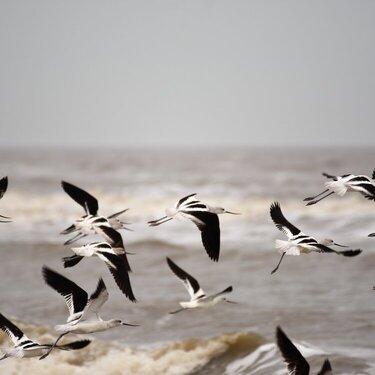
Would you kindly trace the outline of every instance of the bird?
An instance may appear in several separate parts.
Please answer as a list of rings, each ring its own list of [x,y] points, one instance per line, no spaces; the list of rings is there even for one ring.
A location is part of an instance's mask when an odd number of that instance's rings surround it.
[[[338,251],[331,248],[328,246],[334,244],[345,248],[345,245],[338,245],[330,239],[326,239],[322,241],[318,241],[314,238],[305,234],[289,222],[284,216],[281,210],[280,204],[277,202],[273,202],[270,207],[270,215],[276,227],[286,235],[288,239],[287,241],[281,240],[275,240],[276,247],[282,254],[278,264],[271,274],[275,273],[278,269],[284,256],[287,255],[299,255],[302,253],[309,253],[313,251],[321,253],[334,253],[345,256],[355,256],[360,254],[363,251],[359,249],[353,250],[348,250]]]
[[[279,326],[277,326],[276,331],[276,339],[277,345],[288,367],[288,375],[309,375],[310,371],[310,366],[309,364],[297,348],[287,336]],[[317,375],[332,375],[332,368],[330,363],[328,359],[326,359]]]
[[[221,301],[225,301],[229,303],[237,303],[227,299],[225,296],[233,290],[232,286],[227,287],[227,288],[220,292],[212,295],[206,295],[195,278],[182,269],[169,258],[167,257],[166,259],[169,266],[172,271],[182,282],[186,288],[190,296],[190,301],[186,302],[180,302],[181,308],[177,310],[169,313],[174,314],[180,312],[184,310],[189,309],[200,307],[206,307],[214,305]]]
[[[99,311],[103,305],[108,299],[109,295],[102,278],[99,279],[96,289],[88,299],[88,293],[71,280],[51,269],[46,266],[42,266],[42,273],[45,283],[64,297],[66,303],[69,311],[69,316],[66,324],[58,325],[54,328],[61,333],[50,349],[39,358],[42,359],[49,355],[60,339],[65,335],[69,333],[75,333],[80,334],[91,333],[108,330],[108,329],[119,326],[138,326],[138,325],[126,323],[118,319],[103,320],[99,315]]]
[[[105,226],[101,226],[97,229],[108,237],[110,243],[104,241],[100,242],[91,242],[79,247],[70,248],[76,255],[62,258],[65,268],[74,266],[85,257],[97,256],[100,259],[106,264],[116,283],[120,289],[129,300],[136,303],[136,299],[133,292],[130,281],[129,274],[131,270],[122,241],[121,234],[112,228]]]
[[[0,313],[0,329],[5,332],[12,341],[15,347],[11,348],[1,348],[0,352],[2,355],[1,360],[11,357],[16,358],[23,358],[38,357],[44,355],[52,346],[52,344],[39,344],[36,342],[29,339],[22,330]],[[67,351],[72,350],[77,350],[85,347],[90,344],[91,340],[81,340],[62,345],[55,346],[59,349]]]
[[[7,190],[8,186],[8,178],[7,176],[0,179],[0,199],[2,198]],[[2,220],[0,219],[0,222],[4,223],[8,223],[11,222],[11,218],[3,215],[0,215],[0,218],[4,219],[6,220]]]
[[[216,207],[210,206],[196,199],[196,192],[180,199],[173,208],[166,209],[166,216],[156,220],[148,221],[149,226],[157,226],[170,220],[179,215],[189,219],[197,226],[201,233],[201,237],[203,245],[210,259],[217,262],[220,254],[220,228],[218,214],[226,213],[235,215],[239,214],[234,212],[228,211],[221,207]]]
[[[308,197],[303,200],[309,203],[305,205],[311,205],[315,204],[331,195],[335,193],[341,197],[345,195],[348,192],[357,192],[361,193],[364,197],[370,200],[375,200],[375,185],[373,181],[367,176],[363,175],[359,175],[347,174],[340,176],[336,176],[325,173],[321,174],[331,180],[324,183],[326,190],[314,196]],[[375,169],[372,175],[372,179],[375,180]],[[321,197],[318,199],[316,198]]]
[[[77,203],[82,206],[86,214],[80,218],[79,218],[71,225],[67,228],[63,230],[60,234],[69,234],[75,232],[79,233],[65,242],[64,245],[68,245],[88,235],[96,232],[97,225],[106,225],[118,230],[119,229],[124,229],[131,230],[124,225],[128,224],[118,219],[118,216],[126,212],[128,208],[113,214],[107,217],[102,216],[98,214],[99,205],[97,199],[84,190],[66,181],[62,181],[61,184],[64,191]]]

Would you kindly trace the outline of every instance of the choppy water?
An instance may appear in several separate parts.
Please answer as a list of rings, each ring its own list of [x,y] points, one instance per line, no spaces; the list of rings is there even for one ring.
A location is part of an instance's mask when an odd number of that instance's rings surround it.
[[[375,230],[375,204],[353,193],[341,198],[333,196],[313,207],[305,207],[301,199],[322,190],[324,179],[320,172],[371,174],[374,167],[375,150],[328,151],[224,150],[216,151],[87,151],[25,151],[0,153],[0,176],[9,176],[9,189],[0,202],[0,213],[13,217],[14,223],[0,225],[0,247],[1,255],[0,312],[9,317],[19,319],[29,337],[40,342],[52,341],[55,336],[53,326],[66,320],[66,307],[61,296],[46,286],[41,277],[41,266],[45,264],[66,275],[90,292],[95,288],[98,277],[103,276],[111,295],[102,312],[103,318],[120,318],[130,323],[139,323],[140,327],[123,327],[92,335],[94,342],[84,350],[73,353],[56,353],[45,360],[8,360],[0,362],[0,373],[81,374],[97,373],[114,374],[287,374],[274,341],[275,328],[278,324],[302,348],[316,373],[325,357],[329,357],[335,374],[375,374],[375,294],[374,290],[375,240],[366,236]],[[133,305],[120,293],[104,265],[97,259],[86,259],[72,269],[64,270],[60,258],[71,254],[70,250],[62,245],[66,238],[58,233],[75,218],[82,215],[82,209],[65,194],[59,185],[62,178],[83,188],[99,198],[100,212],[107,215],[129,206],[130,210],[123,216],[133,230],[122,232],[127,249],[137,254],[129,257],[133,271],[131,281],[138,303]],[[183,196],[195,192],[205,202],[241,212],[241,216],[221,215],[221,254],[219,263],[211,262],[202,247],[197,229],[190,222],[172,221],[156,228],[147,227],[147,221],[164,215],[164,209]],[[354,259],[328,254],[313,254],[286,258],[277,274],[269,275],[279,259],[273,241],[284,236],[274,226],[269,216],[269,206],[274,199],[279,201],[286,217],[307,233],[319,238],[331,237],[336,241],[365,251]],[[166,264],[166,255],[194,275],[208,294],[233,284],[232,300],[241,302],[237,305],[221,304],[209,310],[195,310],[169,316],[188,295]],[[9,340],[1,335],[1,346],[10,345]]]

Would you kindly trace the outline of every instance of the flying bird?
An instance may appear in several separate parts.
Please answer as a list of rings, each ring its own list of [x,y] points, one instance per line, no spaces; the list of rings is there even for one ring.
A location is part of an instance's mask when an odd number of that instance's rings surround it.
[[[2,177],[4,178],[0,179],[0,199],[2,198],[7,190],[8,186],[8,177]],[[7,223],[11,222],[11,218],[3,215],[0,215],[0,218],[4,219],[6,220],[2,220],[0,219],[0,222]]]
[[[318,241],[314,238],[305,234],[289,222],[284,216],[281,210],[280,204],[277,202],[273,202],[270,207],[270,215],[276,227],[286,235],[288,239],[287,241],[281,240],[275,240],[276,247],[282,255],[275,269],[271,273],[271,274],[275,273],[278,269],[284,256],[287,255],[299,255],[302,253],[318,252],[319,253],[333,253],[349,257],[358,255],[363,251],[359,249],[338,251],[327,246],[334,245],[345,247],[345,246],[336,244],[333,240],[327,239],[322,241]]]
[[[31,340],[13,323],[7,319],[4,315],[0,314],[0,329],[5,332],[12,341],[15,347],[11,348],[0,348],[0,352],[2,355],[1,360],[11,357],[16,358],[22,358],[39,357],[47,353],[53,345],[51,344],[39,344],[36,342]],[[92,341],[88,340],[81,340],[62,345],[57,345],[56,348],[67,351],[72,350],[77,350],[85,347]]]
[[[90,234],[97,233],[96,230],[98,226],[106,225],[118,230],[123,229],[130,230],[124,226],[129,223],[126,223],[118,219],[121,214],[125,213],[128,209],[123,210],[106,217],[99,215],[98,212],[99,207],[97,199],[87,192],[76,186],[65,181],[62,181],[61,184],[65,192],[76,202],[81,205],[85,212],[85,215],[78,219],[70,226],[61,232],[61,234],[69,234],[75,232],[79,232],[75,236],[65,242],[64,245],[68,245]]]
[[[288,375],[309,375],[310,371],[310,366],[309,364],[297,348],[287,336],[279,326],[276,329],[276,337],[277,345],[281,353],[288,368]],[[326,359],[317,375],[333,375],[331,365],[328,359]]]
[[[129,274],[131,270],[125,251],[120,233],[112,228],[104,226],[97,228],[103,233],[103,236],[107,236],[110,242],[91,242],[79,247],[74,247],[70,249],[75,253],[75,255],[63,258],[64,267],[71,267],[75,265],[85,257],[97,256],[100,259],[105,263],[119,288],[130,301],[137,302],[133,292],[130,281]]]
[[[49,355],[60,339],[65,335],[69,333],[74,333],[81,334],[98,332],[107,330],[111,328],[123,325],[130,326],[138,326],[131,324],[125,323],[121,320],[117,319],[104,320],[100,317],[99,312],[104,303],[108,300],[109,295],[102,278],[100,278],[95,291],[88,299],[88,293],[72,281],[51,269],[43,265],[42,271],[43,277],[46,283],[64,297],[66,303],[69,311],[69,316],[66,324],[58,325],[54,328],[61,334],[48,351],[39,358],[42,359]]]
[[[314,196],[305,198],[304,201],[309,202],[305,205],[311,205],[315,204],[331,195],[335,193],[341,197],[345,195],[348,192],[357,192],[361,193],[364,197],[370,200],[375,200],[375,185],[373,181],[367,176],[363,175],[359,175],[347,174],[340,176],[336,176],[330,175],[326,173],[321,174],[331,180],[324,183],[326,190]],[[375,180],[375,169],[372,175],[372,179]],[[318,199],[316,198],[321,197]]]
[[[179,215],[188,219],[189,219],[197,226],[201,233],[201,237],[203,245],[209,257],[214,261],[218,261],[220,253],[220,228],[218,214],[226,213],[231,214],[239,214],[237,213],[228,211],[221,207],[216,207],[210,206],[196,199],[196,192],[180,199],[173,208],[166,209],[166,216],[156,220],[148,221],[149,226],[157,226],[170,220]]]
[[[169,266],[173,273],[181,280],[188,292],[190,296],[190,301],[186,302],[179,302],[182,308],[178,310],[171,312],[171,314],[174,314],[184,310],[189,309],[200,307],[206,307],[214,305],[221,301],[225,301],[231,303],[237,303],[226,299],[226,295],[233,290],[232,286],[227,287],[226,289],[218,293],[211,295],[206,295],[200,286],[197,280],[192,276],[175,264],[171,259],[167,257],[166,259]]]

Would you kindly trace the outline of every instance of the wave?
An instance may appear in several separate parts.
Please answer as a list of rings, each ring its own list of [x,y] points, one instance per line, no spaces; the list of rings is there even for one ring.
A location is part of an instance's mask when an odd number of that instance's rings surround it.
[[[84,213],[81,207],[71,202],[63,194],[52,194],[38,195],[29,193],[11,192],[2,198],[0,208],[0,213],[11,217],[13,222],[0,225],[2,232],[0,242],[31,242],[40,241],[50,243],[60,243],[68,239],[58,234]],[[101,214],[108,215],[128,207],[131,208],[120,218],[128,223],[132,232],[123,232],[127,239],[127,244],[143,245],[143,241],[156,241],[158,245],[175,247],[189,242],[191,233],[191,243],[195,244],[196,236],[195,231],[187,231],[185,222],[175,220],[172,226],[174,234],[173,238],[164,231],[159,231],[148,227],[147,221],[163,216],[165,207],[171,206],[171,199],[167,197],[155,200],[148,197],[124,197],[114,194],[108,195],[101,201]],[[339,227],[345,226],[355,220],[361,228],[361,220],[365,225],[371,222],[375,205],[357,194],[342,198],[334,197],[319,205],[307,208],[300,199],[293,198],[281,199],[280,203],[285,214],[291,221],[311,218],[328,221],[334,218],[335,225]],[[239,238],[238,233],[248,233],[250,222],[259,228],[270,228],[269,207],[276,198],[269,196],[241,197],[233,198],[215,196],[207,199],[211,203],[217,202],[233,211],[242,213],[239,215],[222,215],[220,220],[227,229],[225,235],[233,234],[234,239]],[[374,231],[369,227],[369,233]]]
[[[46,359],[40,362],[38,358],[24,359],[7,359],[1,362],[1,373],[12,374],[35,373],[43,375],[64,375],[68,373],[72,375],[110,374],[159,375],[208,374],[213,368],[217,374],[224,373],[226,367],[233,361],[247,353],[252,352],[266,341],[262,337],[254,333],[231,333],[205,339],[194,338],[147,349],[134,349],[120,343],[97,340],[91,337],[92,343],[83,350],[69,352],[55,351]],[[55,337],[51,328],[44,326],[36,326],[16,321],[14,322],[31,338],[40,343],[51,343]],[[1,334],[0,339],[1,346],[11,345],[5,334]],[[73,341],[79,336],[70,335],[63,342]]]

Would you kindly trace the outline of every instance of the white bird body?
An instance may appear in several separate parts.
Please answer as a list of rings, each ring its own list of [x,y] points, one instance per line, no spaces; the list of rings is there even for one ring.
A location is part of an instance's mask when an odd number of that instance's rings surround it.
[[[88,293],[72,281],[45,266],[42,269],[43,276],[46,283],[64,297],[66,303],[69,311],[69,315],[66,324],[57,325],[55,329],[62,334],[60,335],[48,352],[42,355],[41,359],[45,358],[55,346],[60,339],[65,335],[71,332],[81,334],[98,332],[122,325],[134,326],[117,319],[104,320],[100,317],[99,312],[104,303],[108,300],[109,295],[103,280],[100,278],[95,291],[88,299]]]
[[[209,257],[214,261],[218,261],[220,253],[220,225],[218,215],[223,213],[236,214],[236,213],[228,211],[221,207],[210,206],[196,199],[195,194],[191,194],[184,197],[177,201],[174,207],[165,209],[166,216],[156,220],[148,221],[149,226],[157,226],[170,220],[181,217],[191,220],[196,225],[200,231],[203,245]]]
[[[305,234],[286,219],[283,214],[280,206],[278,202],[271,203],[270,214],[272,219],[277,228],[285,234],[288,240],[282,240],[278,239],[274,242],[277,249],[282,255],[280,260],[276,268],[271,273],[276,272],[285,254],[286,255],[298,256],[302,253],[308,254],[312,252],[325,253],[334,253],[345,256],[355,256],[363,252],[359,249],[353,250],[337,251],[329,247],[329,245],[333,245],[345,247],[334,242],[330,239],[326,239],[319,241],[313,237]]]
[[[7,190],[8,186],[8,178],[7,176],[0,179],[0,199],[1,199]],[[4,223],[8,223],[11,222],[11,218],[7,216],[1,215],[0,216],[0,222]]]
[[[75,232],[78,232],[78,234],[64,243],[66,245],[70,244],[90,234],[101,234],[97,230],[99,226],[109,226],[116,230],[127,229],[124,225],[128,224],[117,218],[122,214],[128,210],[126,209],[106,217],[98,214],[99,205],[97,199],[87,192],[76,186],[65,181],[62,181],[61,183],[65,192],[85,210],[85,215],[77,219],[67,228],[60,233],[63,234],[67,234]]]
[[[180,302],[182,309],[173,312],[171,313],[176,313],[186,309],[191,309],[201,307],[209,307],[215,305],[221,301],[226,301],[232,303],[234,303],[226,299],[226,295],[233,290],[232,286],[227,287],[226,289],[218,293],[211,295],[206,295],[196,279],[189,274],[174,263],[171,259],[167,257],[167,262],[169,266],[172,271],[182,282],[187,290],[190,296],[190,301]]]
[[[372,175],[372,181],[368,176],[364,175],[359,175],[347,174],[340,176],[335,176],[324,173],[322,175],[332,180],[324,183],[326,190],[314,196],[310,197],[304,199],[304,201],[308,201],[307,205],[313,205],[331,195],[335,193],[336,194],[341,197],[345,195],[348,192],[357,192],[361,193],[364,197],[371,200],[375,200],[375,184],[373,180],[375,179],[375,169]],[[321,197],[317,199],[320,195]]]
[[[103,226],[100,229],[102,235],[108,239],[110,243],[104,241],[100,242],[94,242],[88,243],[82,246],[71,248],[75,255],[63,258],[64,266],[67,267],[71,267],[75,265],[85,257],[89,257],[96,256],[105,263],[119,288],[132,302],[137,302],[132,289],[129,276],[131,269],[127,258],[125,249],[122,240],[121,235],[111,227]]]
[[[54,344],[39,344],[36,342],[31,340],[15,325],[11,322],[4,316],[0,313],[0,328],[7,334],[14,344],[14,348],[0,348],[0,352],[2,355],[1,360],[5,359],[9,357],[18,358],[24,358],[39,357],[45,355],[51,348]],[[74,350],[83,348],[91,342],[88,340],[80,340],[65,345],[57,346],[56,347],[61,350]]]

